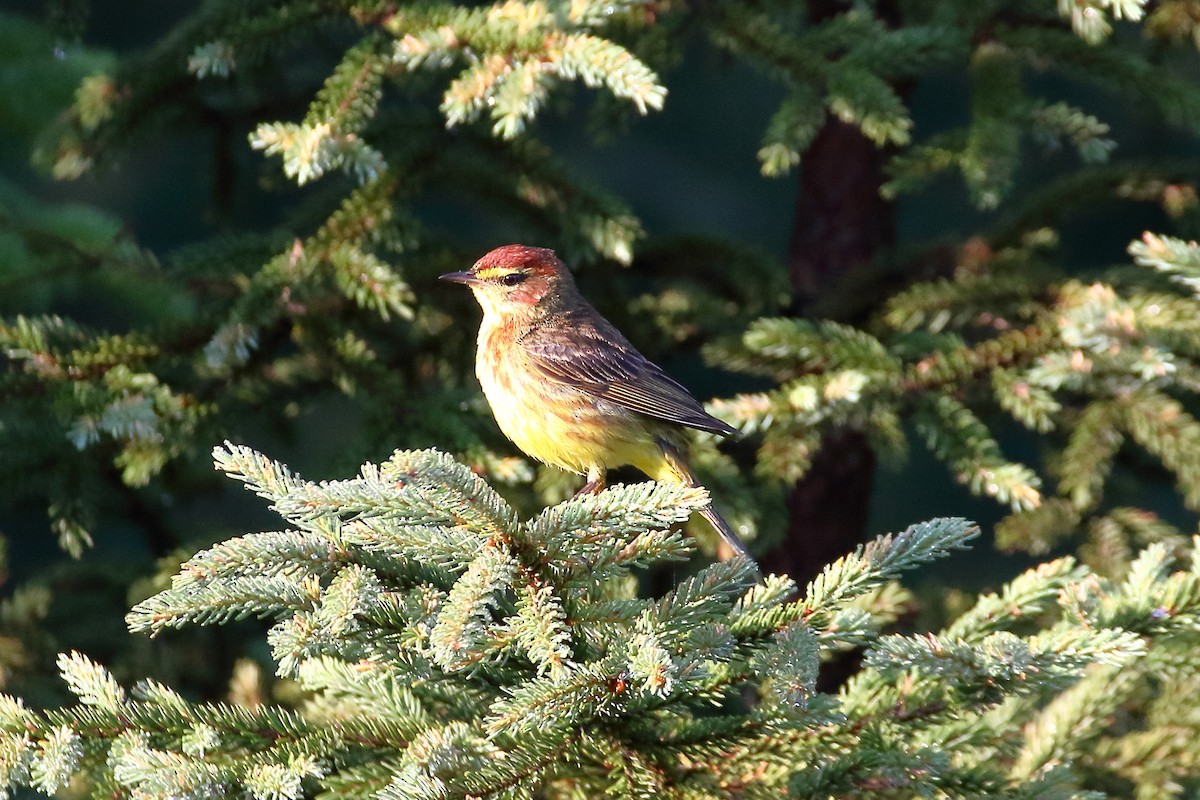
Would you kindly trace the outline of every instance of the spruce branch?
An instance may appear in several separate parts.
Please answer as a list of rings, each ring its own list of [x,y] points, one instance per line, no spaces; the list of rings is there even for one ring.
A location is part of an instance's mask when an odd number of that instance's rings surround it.
[[[793,604],[756,608],[758,592],[748,595],[746,602],[737,609],[733,629],[736,634],[774,630],[794,620],[805,621],[818,630],[824,627],[825,615],[893,579],[903,571],[961,548],[978,534],[978,528],[965,519],[949,518],[918,524],[897,535],[882,537],[829,565],[806,588],[803,599]]]
[[[1086,0],[1082,2],[1068,2],[1064,0],[1058,3],[1058,10],[1061,15],[1069,17],[1074,32],[1089,44],[1097,44],[1112,33],[1112,27],[1109,19],[1136,21],[1141,20],[1146,12],[1147,3],[1143,0]]]
[[[1068,586],[1083,579],[1086,573],[1071,556],[1040,564],[1006,584],[1000,594],[992,593],[980,596],[973,607],[958,617],[943,633],[949,638],[973,642],[992,633],[1007,630],[1027,622],[1030,617],[1042,614],[1053,609],[1060,593]]]
[[[1056,697],[1039,713],[1026,729],[1024,743],[1011,768],[1012,774],[1022,779],[1028,779],[1052,768],[1081,743],[1095,739],[1104,728],[1108,716],[1114,713],[1130,692],[1132,681],[1122,677],[1122,670],[1113,666],[1093,666],[1079,682]]]
[[[1168,274],[1172,280],[1187,288],[1194,296],[1200,296],[1200,245],[1193,241],[1185,241],[1174,237],[1159,236],[1146,231],[1141,241],[1134,241],[1129,246],[1129,253],[1138,265],[1152,268]]]
[[[1125,438],[1116,426],[1120,420],[1120,408],[1110,403],[1096,402],[1089,405],[1078,418],[1058,465],[1060,476],[1059,490],[1076,508],[1087,509],[1095,506],[1101,498],[1105,476],[1110,471],[1112,461]]]
[[[642,115],[662,107],[667,93],[654,71],[623,46],[589,31],[605,24],[591,4],[576,3],[562,13],[548,5],[507,2],[480,9],[452,9],[437,6],[401,10],[389,16],[382,27],[396,39],[392,61],[405,70],[446,66],[464,57],[469,65],[453,80],[443,96],[441,110],[450,128],[472,121],[488,110],[493,122],[492,133],[503,139],[513,139],[523,132],[538,111],[555,81],[579,79],[589,87],[605,86],[616,97],[629,100]],[[606,14],[617,12],[626,19],[635,20],[638,2],[607,7]]]
[[[235,691],[239,704],[193,702],[191,691],[148,680],[124,688],[129,661],[115,656],[111,671],[75,651],[59,658],[66,703],[0,696],[0,800],[27,790],[104,798],[477,798],[888,796],[1094,798],[1096,789],[1148,798],[1193,792],[1200,758],[1194,644],[1200,625],[1200,555],[1179,529],[1143,509],[1114,505],[1128,485],[1127,445],[1171,471],[1188,508],[1200,507],[1194,394],[1200,387],[1197,245],[1178,236],[1147,234],[1129,247],[1132,266],[1077,265],[1051,225],[1097,203],[1153,203],[1185,231],[1197,208],[1194,165],[1126,161],[1104,110],[1059,79],[1146,101],[1154,115],[1191,132],[1200,128],[1200,93],[1167,50],[1200,32],[1193,0],[1086,0],[1052,3],[666,3],[655,0],[502,0],[480,4],[213,0],[135,56],[81,53],[58,33],[24,42],[25,20],[0,25],[9,110],[53,111],[24,52],[54,52],[79,88],[35,156],[59,177],[74,177],[178,131],[216,142],[213,223],[238,225],[245,181],[227,133],[244,129],[301,189],[272,234],[237,234],[160,257],[132,240],[122,219],[90,209],[50,207],[0,184],[1,294],[47,306],[163,306],[112,332],[46,313],[0,320],[0,466],[9,496],[42,498],[62,545],[78,555],[107,514],[158,480],[171,498],[197,442],[260,424],[259,409],[279,407],[283,437],[333,389],[366,400],[362,436],[406,448],[449,445],[471,464],[432,449],[408,449],[341,479],[310,481],[257,452],[226,443],[214,460],[280,514],[279,529],[227,538],[186,560],[169,586],[131,609],[126,624],[145,634],[260,617],[281,685]],[[621,280],[605,296],[670,346],[744,328],[740,341],[706,351],[715,363],[767,379],[709,407],[761,441],[755,474],[701,442],[697,464],[710,491],[648,482],[527,511],[563,487],[521,462],[494,451],[464,408],[458,316],[418,295],[431,276],[463,265],[428,206],[462,199],[555,246],[570,263],[631,262],[644,232],[629,203],[585,182],[531,132],[578,83],[627,116],[663,108],[669,74],[691,73],[694,30],[780,84],[758,155],[763,173],[784,174],[839,140],[878,146],[892,200],[956,172],[977,208],[1009,208],[994,228],[955,245],[854,256],[853,299],[841,322],[749,317],[785,306],[782,284],[709,237],[680,247],[650,241],[637,266],[670,265],[684,281],[630,299]],[[858,547],[800,589],[784,575],[754,585],[745,562],[701,566],[683,524],[712,500],[771,534],[761,501],[806,474],[829,435],[863,435],[879,455],[903,456],[914,428],[958,480],[1015,510],[996,529],[999,544],[1041,554],[1078,535],[1078,558],[1057,558],[967,602],[958,591],[921,617],[898,577],[964,545],[976,530],[962,519],[935,520]],[[0,683],[40,654],[25,634],[62,611],[49,586],[28,586],[0,604]],[[930,127],[911,89],[940,74],[963,74],[964,123]],[[1019,422],[1045,455],[1046,471],[1010,461],[1001,412]],[[833,695],[817,688],[829,655],[863,651],[857,672]],[[702,287],[711,268],[735,290],[723,297]],[[1026,181],[1066,171],[1025,202]],[[890,242],[887,211],[871,224]]]
[[[1005,461],[997,444],[984,424],[967,408],[948,396],[941,396],[931,403],[923,403],[915,422],[917,428],[925,437],[929,449],[950,467],[956,480],[969,486],[974,493],[996,497],[997,501],[1009,503],[1015,510],[1034,508],[1041,503],[1040,479],[1033,471],[1023,465]]]
[[[718,797],[807,785],[844,794],[868,794],[889,787],[1017,793],[1060,780],[1052,766],[1107,735],[1102,711],[1119,701],[1096,693],[1098,669],[1121,668],[1131,692],[1159,651],[1200,629],[1200,559],[1180,570],[1162,543],[1146,549],[1117,584],[1066,558],[1028,571],[939,633],[905,636],[879,633],[907,597],[890,583],[899,574],[963,547],[978,531],[962,519],[934,520],[870,543],[831,565],[796,600],[793,581],[773,575],[757,584],[753,567],[741,559],[709,565],[658,598],[638,598],[626,571],[679,557],[647,536],[681,523],[707,496],[703,491],[647,484],[574,499],[523,522],[470,470],[438,451],[399,451],[383,465],[366,464],[352,481],[304,482],[285,466],[229,443],[215,453],[218,466],[266,498],[295,530],[238,536],[190,559],[170,587],[131,611],[130,626],[143,631],[257,614],[279,620],[268,636],[281,675],[293,677],[308,694],[297,710],[194,703],[161,684],[145,681],[128,694],[103,668],[77,654],[61,658],[62,671],[81,702],[45,713],[0,695],[0,768],[6,783],[53,790],[82,773],[97,785],[164,798],[236,791],[299,800],[312,786],[354,797],[442,798],[633,789]],[[376,569],[394,544],[453,526],[475,545],[442,550],[438,569]],[[867,645],[864,668],[836,697],[816,689],[822,653],[855,645]],[[371,522],[410,531],[373,550]],[[952,759],[937,749],[953,739],[964,744]],[[614,538],[624,561],[601,544]],[[753,709],[731,701],[756,694]]]

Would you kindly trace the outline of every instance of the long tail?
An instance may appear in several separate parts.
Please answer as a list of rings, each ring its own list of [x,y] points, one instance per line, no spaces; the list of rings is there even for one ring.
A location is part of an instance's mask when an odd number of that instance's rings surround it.
[[[755,559],[729,524],[720,514],[710,502],[699,510],[701,515],[709,522],[722,539],[717,553],[722,560],[728,560],[734,557],[742,557],[753,565],[761,578],[761,572]],[[691,471],[674,445],[662,439],[656,440],[665,456],[665,464],[661,475],[651,475],[657,480],[665,479],[674,480],[693,486],[699,485]]]
[[[722,545],[718,552],[723,561],[735,556],[740,556],[748,560],[757,567],[757,563],[744,544],[711,502],[699,510],[701,515],[707,520],[721,537]]]

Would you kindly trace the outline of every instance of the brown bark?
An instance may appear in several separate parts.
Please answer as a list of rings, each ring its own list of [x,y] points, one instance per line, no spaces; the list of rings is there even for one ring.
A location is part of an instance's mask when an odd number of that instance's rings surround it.
[[[889,247],[895,242],[895,218],[893,206],[879,195],[884,179],[884,153],[852,126],[832,118],[825,124],[804,156],[788,259],[796,312],[803,315],[813,303],[843,280],[846,274],[869,263],[881,249]]]
[[[832,118],[823,127],[802,160],[793,231],[789,246],[789,266],[796,314],[804,315],[824,296],[844,281],[847,275],[866,266],[895,241],[895,208],[880,196],[886,155],[852,126]],[[785,541],[761,559],[765,569],[789,574],[803,585],[829,563],[854,548],[864,537],[875,458],[863,435],[847,430],[829,435],[806,476],[793,487],[788,496],[789,528]],[[816,20],[835,12],[839,4],[816,1],[809,4],[810,15]],[[882,2],[881,11],[887,18],[895,12]]]
[[[824,566],[850,551],[863,540],[876,457],[861,433],[846,430],[827,436],[808,473],[788,492],[789,529],[784,542],[764,555],[760,561],[765,571],[790,575],[802,586],[818,574]]]

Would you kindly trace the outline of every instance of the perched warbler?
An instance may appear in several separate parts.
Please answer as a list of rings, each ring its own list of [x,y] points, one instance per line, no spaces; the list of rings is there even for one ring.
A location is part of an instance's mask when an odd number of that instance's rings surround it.
[[[607,469],[630,464],[658,481],[698,485],[681,454],[685,445],[684,426],[724,435],[736,430],[706,412],[687,390],[643,355],[580,294],[570,273],[552,250],[521,245],[507,245],[488,252],[469,270],[441,275],[440,279],[469,285],[483,310],[476,360],[476,373],[500,429],[528,456],[588,477],[581,492],[602,490]],[[722,556],[750,554],[728,524],[709,503],[700,512],[723,538]]]

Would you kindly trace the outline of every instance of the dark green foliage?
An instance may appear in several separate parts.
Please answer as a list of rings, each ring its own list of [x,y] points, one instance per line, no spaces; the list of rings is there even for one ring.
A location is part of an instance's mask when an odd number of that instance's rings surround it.
[[[312,483],[245,447],[217,449],[217,466],[272,503],[292,529],[231,539],[187,561],[169,588],[136,606],[127,618],[132,629],[153,631],[255,615],[273,622],[268,638],[281,676],[296,680],[306,696],[296,709],[192,702],[159,684],[144,681],[128,693],[103,668],[74,652],[58,664],[78,703],[42,714],[0,694],[0,784],[54,792],[71,780],[86,792],[165,798],[242,791],[253,797],[295,798],[314,793],[386,798],[642,796],[714,797],[779,791],[873,797],[882,783],[900,792],[941,791],[960,796],[973,785],[999,798],[1032,796],[1084,780],[1092,769],[1123,775],[1122,766],[1095,763],[1093,750],[1141,746],[1137,733],[1094,718],[1157,679],[1172,648],[1200,628],[1200,561],[1176,570],[1162,545],[1151,546],[1134,562],[1124,582],[1107,582],[1066,558],[1029,572],[971,609],[941,635],[879,636],[889,605],[871,599],[898,574],[964,546],[978,531],[962,519],[935,520],[875,541],[831,565],[798,597],[790,579],[770,575],[762,585],[744,560],[711,564],[658,598],[640,597],[592,537],[596,518],[607,518],[606,544],[639,565],[692,554],[690,542],[655,556],[656,539],[671,535],[668,526],[708,501],[704,491],[621,486],[561,504],[526,522],[468,468],[435,451],[400,452],[349,481]],[[863,669],[836,695],[815,689],[821,655],[846,642],[867,646]],[[585,588],[573,588],[580,565],[591,576]]]
[[[547,0],[485,3],[270,0],[204,2],[136,53],[86,50],[85,4],[61,0],[46,23],[0,14],[0,153],[91,190],[93,205],[67,202],[22,174],[0,180],[0,485],[19,529],[34,509],[78,567],[50,570],[12,588],[0,603],[0,688],[26,697],[0,695],[0,788],[98,797],[684,797],[1164,797],[1196,792],[1198,545],[1184,533],[1200,510],[1200,256],[1195,162],[1127,157],[1122,148],[1143,128],[1194,147],[1200,112],[1194,63],[1200,20],[1194,0],[825,3]],[[997,545],[1038,555],[1073,550],[970,602],[956,592],[922,610],[930,633],[911,631],[916,601],[895,579],[962,546],[974,530],[959,519],[936,520],[866,544],[827,567],[803,590],[779,575],[758,586],[745,563],[689,564],[713,533],[690,517],[709,495],[702,489],[637,483],[570,500],[573,479],[519,457],[495,429],[469,374],[476,309],[434,290],[434,278],[482,255],[473,239],[507,236],[557,248],[603,311],[663,366],[687,365],[702,344],[710,365],[729,371],[708,408],[747,434],[723,451],[704,437],[692,454],[709,494],[760,552],[786,538],[782,497],[847,430],[892,465],[919,441],[958,483],[1012,511],[994,530]],[[863,263],[815,304],[838,320],[794,317],[778,255],[729,241],[730,230],[668,237],[553,147],[582,98],[600,135],[657,110],[712,50],[761,71],[779,103],[760,119],[759,170],[771,178],[801,171],[828,132],[852,130],[881,152],[883,196],[904,205],[928,192],[979,212]],[[211,189],[190,242],[148,245],[103,196],[122,168],[181,140],[210,154]],[[310,482],[245,446],[217,450],[217,468],[244,482],[283,518],[283,529],[228,538],[203,455],[224,438],[336,451],[335,459],[372,459],[351,479]],[[54,709],[53,654],[68,649],[63,598],[87,608],[126,607],[132,631],[163,635],[152,646],[113,644],[111,671],[77,652],[58,659],[74,701]],[[266,686],[243,660],[225,702],[214,700],[228,665],[206,664],[207,682],[195,679],[198,626],[262,620],[279,680]],[[145,537],[128,571],[84,578],[90,546],[120,541],[122,525]],[[856,649],[863,665],[837,690],[817,688],[830,656]],[[1150,492],[1158,471],[1172,484],[1168,522]],[[180,687],[125,678],[154,669],[178,675]],[[1015,427],[1032,443],[1022,464],[1009,455]],[[233,626],[229,641],[259,643],[258,629]],[[716,137],[725,121],[713,116],[695,136]],[[1114,235],[1130,252],[1097,252]],[[1080,247],[1080,222],[1100,244]]]
[[[653,32],[678,23],[685,11],[637,2],[616,5],[583,2],[459,7],[444,3],[411,7],[212,5],[147,52],[84,80],[69,116],[43,140],[65,176],[117,157],[135,134],[190,124],[158,100],[169,87],[185,87],[197,104],[221,105],[220,81],[245,85],[248,109],[265,96],[256,73],[352,22],[356,35],[313,96],[294,98],[307,109],[298,122],[258,122],[250,144],[282,159],[283,173],[303,185],[344,169],[352,180],[327,186],[325,210],[287,236],[209,242],[160,259],[129,242],[104,217],[55,221],[56,208],[32,213],[14,196],[13,229],[35,258],[25,269],[103,269],[121,280],[155,280],[170,294],[186,278],[191,296],[127,332],[94,331],[60,318],[12,318],[3,330],[11,363],[5,381],[30,403],[13,405],[3,432],[17,457],[5,470],[27,495],[44,497],[61,540],[75,553],[88,539],[107,483],[94,477],[96,461],[111,460],[126,486],[144,486],[179,456],[195,456],[246,407],[286,391],[336,389],[358,397],[412,396],[422,408],[394,444],[450,443],[499,476],[528,478],[530,471],[491,449],[497,441],[486,425],[465,427],[451,415],[466,339],[449,330],[449,317],[420,299],[432,275],[467,258],[419,220],[412,207],[432,187],[452,186],[497,204],[575,263],[602,258],[631,261],[642,226],[619,200],[582,184],[526,127],[560,82],[580,79],[645,113],[661,106],[666,91],[638,48],[666,63],[671,57]],[[953,276],[910,285],[891,297],[868,330],[808,321],[758,319],[741,344],[711,349],[713,362],[774,377],[781,390],[714,403],[749,432],[764,432],[759,474],[792,482],[806,472],[826,430],[857,428],[892,461],[906,450],[903,420],[914,413],[918,432],[966,486],[1023,511],[1036,506],[1047,477],[1005,459],[988,429],[987,401],[1036,432],[1072,435],[1054,469],[1063,494],[1083,514],[1099,507],[1107,465],[1086,438],[1092,405],[1108,398],[1117,426],[1176,473],[1190,503],[1186,411],[1168,426],[1159,422],[1171,392],[1189,391],[1196,339],[1191,296],[1136,277],[1105,282],[1113,298],[1047,269],[1054,236],[1031,217],[991,243],[979,237],[962,249]],[[814,23],[802,10],[724,4],[700,15],[713,41],[759,65],[788,86],[788,97],[768,125],[760,160],[771,175],[795,166],[829,116],[857,126],[869,140],[894,149],[888,193],[910,192],[942,169],[956,168],[981,208],[1003,203],[1033,143],[1048,149],[1070,144],[1088,164],[1113,152],[1107,125],[1086,108],[1033,89],[1037,72],[1078,73],[1118,90],[1149,85],[1169,121],[1192,126],[1200,92],[1157,62],[1148,47],[1110,44],[1110,16],[1139,18],[1141,4],[1072,6],[1067,27],[1052,8],[905,4],[901,26],[857,8]],[[904,81],[949,68],[968,73],[969,118],[963,127],[914,137]],[[1100,191],[1162,201],[1175,214],[1189,214],[1195,191],[1139,167],[1137,185],[1107,177]],[[1157,237],[1136,258],[1187,283],[1188,255],[1183,241]],[[1163,8],[1147,30],[1166,40],[1188,34],[1187,14]],[[1143,404],[1126,402],[1121,374],[1168,391]],[[61,497],[59,475],[35,467],[48,451],[81,489]],[[1092,331],[1100,314],[1133,313],[1136,330]],[[394,428],[396,414],[382,406],[366,411],[369,425]],[[751,314],[769,311],[774,298],[764,291],[744,298]],[[429,114],[430,88],[440,94],[441,121]],[[686,300],[699,311],[709,296],[703,289]],[[713,315],[696,314],[692,323],[715,327]]]
[[[1127,527],[1103,522],[1104,487],[1126,439],[1174,474],[1182,501],[1192,510],[1198,509],[1193,472],[1200,464],[1200,426],[1176,396],[1190,401],[1197,389],[1195,355],[1190,330],[1200,311],[1189,276],[1197,261],[1196,244],[1149,235],[1129,248],[1138,263],[1169,273],[1180,289],[1166,292],[1149,274],[1126,273],[1119,281],[1090,283],[1035,273],[1020,277],[1007,269],[993,277],[992,270],[1006,267],[1022,251],[963,253],[975,262],[962,265],[956,278],[915,285],[891,299],[874,327],[880,338],[828,327],[814,337],[811,322],[790,319],[760,320],[742,337],[741,345],[711,348],[712,360],[730,367],[769,374],[782,383],[777,390],[713,402],[713,409],[748,432],[764,432],[760,459],[770,474],[803,475],[820,431],[849,426],[874,434],[898,417],[911,418],[914,431],[957,480],[973,491],[1011,506],[1016,513],[999,526],[1000,544],[1043,554],[1091,515],[1099,515],[1089,524],[1113,545]],[[1057,434],[1047,442],[1059,448],[1045,474],[1007,459],[980,413],[998,408],[1032,431]],[[1111,570],[1130,557],[1131,548],[1091,547],[1086,552],[1099,569]],[[1060,498],[1043,502],[1041,486],[1052,477]],[[903,433],[888,434],[903,449]]]

